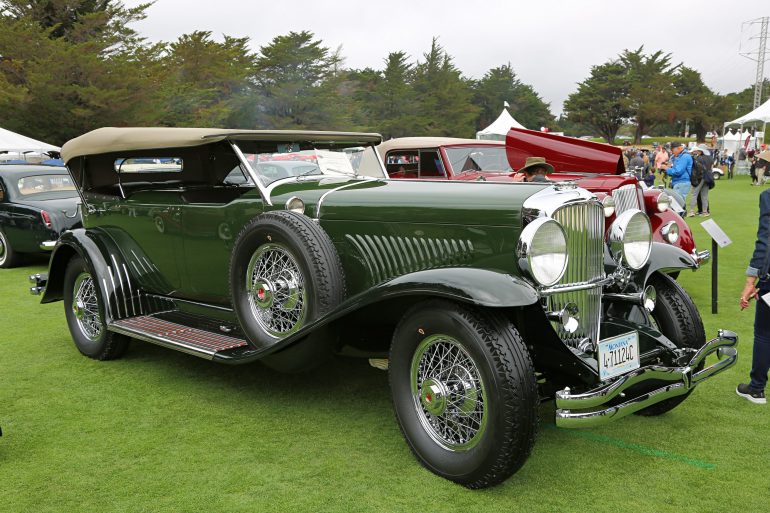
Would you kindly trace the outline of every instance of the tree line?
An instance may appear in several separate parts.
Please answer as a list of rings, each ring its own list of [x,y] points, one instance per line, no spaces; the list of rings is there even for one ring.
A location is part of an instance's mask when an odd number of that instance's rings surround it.
[[[347,69],[340,49],[329,48],[310,31],[290,32],[252,51],[250,39],[225,36],[217,42],[209,31],[195,31],[170,42],[149,43],[130,26],[146,17],[150,3],[127,9],[119,0],[0,0],[0,123],[2,127],[56,144],[100,126],[199,126],[268,129],[312,129],[381,132],[386,138],[413,135],[470,137],[497,118],[506,100],[512,115],[526,127],[597,133],[612,140],[623,123],[634,122],[638,135],[670,128],[682,119],[691,120],[693,132],[700,134],[726,119],[737,102],[744,102],[750,88],[732,97],[716,95],[706,87],[697,71],[672,63],[670,54],[628,50],[608,63],[595,67],[565,103],[565,115],[557,120],[537,92],[518,78],[510,62],[491,69],[478,81],[464,76],[436,37],[428,50],[416,59],[401,51],[389,53],[379,68]]]

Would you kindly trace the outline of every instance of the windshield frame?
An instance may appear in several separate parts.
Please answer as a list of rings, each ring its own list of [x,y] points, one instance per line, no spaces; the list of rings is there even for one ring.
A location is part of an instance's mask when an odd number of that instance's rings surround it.
[[[321,165],[319,167],[320,173],[281,177],[268,182],[264,181],[242,149],[237,138],[228,141],[239,159],[241,167],[259,189],[267,205],[272,206],[271,191],[278,185],[287,181],[318,180],[333,178],[364,179],[386,179],[387,175],[381,159],[376,150],[374,143],[355,141],[283,141],[275,143],[288,147],[290,151],[283,151],[252,153],[247,155],[278,155],[284,153],[300,153],[312,150],[317,156],[319,151],[341,152],[345,149],[361,148],[362,157],[367,159],[367,174],[362,174],[353,168],[353,173],[325,173]],[[296,151],[290,148],[296,145]],[[371,166],[376,165],[376,170]],[[377,176],[372,176],[376,172]]]
[[[506,146],[502,145],[491,145],[490,144],[465,144],[446,146],[440,148],[445,157],[448,168],[453,176],[458,176],[468,172],[474,172],[484,174],[511,174],[516,172],[507,160]],[[500,152],[508,169],[498,169],[462,170],[464,164],[471,155],[466,155],[461,162],[453,162],[451,153],[455,150],[461,150],[468,148],[477,148],[487,150],[492,150],[496,152]]]

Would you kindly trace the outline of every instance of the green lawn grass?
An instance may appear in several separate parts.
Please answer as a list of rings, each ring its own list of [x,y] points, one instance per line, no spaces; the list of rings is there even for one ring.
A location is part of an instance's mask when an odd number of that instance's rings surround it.
[[[720,327],[734,329],[741,337],[739,364],[698,388],[678,409],[658,418],[629,417],[607,426],[588,430],[564,430],[553,427],[553,402],[541,406],[541,429],[531,460],[501,487],[473,492],[435,476],[420,466],[403,441],[391,410],[386,373],[369,368],[365,361],[340,359],[312,373],[282,376],[259,365],[229,367],[136,341],[124,359],[99,363],[79,355],[71,341],[60,303],[44,305],[28,293],[27,275],[44,269],[39,265],[0,271],[0,422],[0,512],[186,512],[391,511],[654,512],[767,511],[770,410],[735,396],[735,384],[747,379],[751,358],[753,310],[739,311],[738,301],[756,232],[759,188],[750,187],[747,176],[719,182],[711,194],[713,216],[735,243],[719,251],[719,315],[710,314],[711,266],[679,277],[700,308],[709,337]],[[689,218],[700,250],[711,246],[698,218]]]

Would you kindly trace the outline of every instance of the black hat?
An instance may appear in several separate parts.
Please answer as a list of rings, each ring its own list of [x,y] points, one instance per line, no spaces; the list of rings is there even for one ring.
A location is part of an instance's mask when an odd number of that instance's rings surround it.
[[[672,149],[678,147],[682,147],[683,145],[683,143],[674,141],[670,143],[670,146]]]

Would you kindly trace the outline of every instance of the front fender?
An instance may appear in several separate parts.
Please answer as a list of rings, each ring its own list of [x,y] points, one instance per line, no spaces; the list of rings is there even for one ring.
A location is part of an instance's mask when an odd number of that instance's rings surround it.
[[[680,271],[684,269],[688,269],[697,270],[699,267],[698,263],[692,255],[677,247],[664,243],[653,242],[652,249],[648,263],[641,272],[644,276],[645,283],[653,273],[659,271],[663,272]]]
[[[496,307],[500,308],[532,305],[540,299],[534,287],[522,279],[502,272],[470,268],[438,268],[411,273],[380,284],[345,301],[333,311],[306,326],[291,336],[277,341],[271,345],[249,350],[236,360],[225,355],[216,354],[213,360],[225,363],[246,363],[286,349],[303,340],[308,340],[308,336],[331,323],[368,306],[401,296],[425,296],[440,297],[460,302],[486,307]]]
[[[655,212],[649,215],[653,233],[654,240],[669,245],[663,238],[661,231],[662,227],[670,222],[676,223],[679,229],[679,237],[674,246],[679,248],[691,255],[696,247],[693,233],[689,226],[682,218],[672,210],[668,210],[664,212]],[[651,211],[648,208],[648,213]]]
[[[510,307],[530,305],[538,301],[539,297],[534,287],[522,279],[502,272],[470,268],[441,268],[415,272],[401,276],[372,288],[358,296],[362,303],[369,304],[390,297],[404,295],[431,295],[486,307]]]

